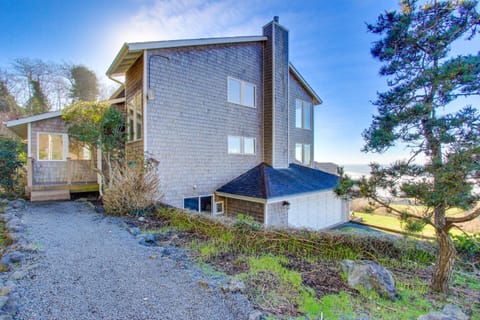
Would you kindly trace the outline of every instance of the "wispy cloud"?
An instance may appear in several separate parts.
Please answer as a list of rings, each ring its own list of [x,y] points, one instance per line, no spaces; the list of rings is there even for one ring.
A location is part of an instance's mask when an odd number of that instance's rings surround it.
[[[252,14],[252,1],[235,1],[231,0],[223,1],[177,0],[158,0],[156,1],[142,4],[137,11],[123,23],[121,28],[117,29],[115,37],[119,43],[177,39],[184,38],[193,38],[223,36],[252,35],[259,34],[261,25],[265,23],[264,18]]]

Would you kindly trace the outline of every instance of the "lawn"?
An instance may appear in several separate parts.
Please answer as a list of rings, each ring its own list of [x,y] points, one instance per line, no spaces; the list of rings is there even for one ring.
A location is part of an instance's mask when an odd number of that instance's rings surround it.
[[[353,216],[362,218],[362,222],[363,222],[369,225],[381,227],[399,231],[400,232],[404,232],[400,219],[395,217],[378,214],[372,213],[367,213],[353,212]],[[435,232],[432,226],[426,225],[422,232],[417,234],[427,237],[435,237]],[[454,228],[449,232],[453,235],[458,235],[463,234],[463,232],[455,228]]]

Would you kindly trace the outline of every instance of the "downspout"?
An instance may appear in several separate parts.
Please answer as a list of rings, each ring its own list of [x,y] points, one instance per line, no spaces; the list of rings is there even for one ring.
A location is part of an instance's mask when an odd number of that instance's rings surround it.
[[[126,85],[125,84],[109,75],[108,74],[108,78],[113,81],[121,85],[122,86]]]

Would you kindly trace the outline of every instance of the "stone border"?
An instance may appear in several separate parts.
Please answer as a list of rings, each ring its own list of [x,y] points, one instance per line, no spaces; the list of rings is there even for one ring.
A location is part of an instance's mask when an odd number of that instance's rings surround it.
[[[6,199],[0,199],[0,218],[5,224],[5,232],[13,243],[2,250],[1,266],[7,270],[0,274],[0,320],[12,320],[18,311],[18,304],[19,296],[16,290],[16,286],[17,282],[25,278],[28,271],[37,267],[37,265],[28,263],[26,255],[37,251],[34,245],[27,242],[24,236],[27,229],[22,219],[24,213],[28,203],[22,199],[10,201]]]

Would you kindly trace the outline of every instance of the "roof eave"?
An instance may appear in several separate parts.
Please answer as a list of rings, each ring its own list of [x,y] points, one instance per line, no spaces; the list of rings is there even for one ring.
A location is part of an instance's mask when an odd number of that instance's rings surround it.
[[[126,73],[122,70],[118,70],[122,62],[129,53],[141,52],[148,50],[183,47],[194,46],[241,43],[252,42],[262,42],[267,40],[267,37],[263,36],[244,36],[240,37],[207,38],[194,39],[174,40],[144,42],[124,43],[114,60],[108,69],[106,73],[109,78],[122,76]]]
[[[297,79],[313,98],[314,105],[318,105],[323,103],[323,101],[303,77],[299,72],[293,65],[290,61],[289,66],[289,68],[292,73]]]

